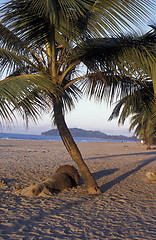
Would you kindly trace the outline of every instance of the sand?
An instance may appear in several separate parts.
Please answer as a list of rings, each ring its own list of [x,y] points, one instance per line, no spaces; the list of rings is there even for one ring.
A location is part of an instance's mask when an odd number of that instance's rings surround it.
[[[156,183],[148,181],[146,177],[147,172],[156,170],[156,149],[146,150],[146,147],[140,143],[109,143],[105,142],[87,143],[77,143],[87,164],[101,189],[104,192],[100,195],[88,195],[82,180],[79,187],[64,191],[58,194],[40,196],[36,197],[26,196],[23,190],[34,184],[41,182],[54,173],[59,166],[66,164],[70,164],[76,166],[69,156],[61,142],[50,141],[20,140],[0,140],[1,188],[0,198],[1,202],[0,209],[1,216],[0,239],[35,239],[71,239],[75,240],[82,239],[116,239],[124,239],[129,240],[136,239],[148,239],[152,240],[156,239]]]

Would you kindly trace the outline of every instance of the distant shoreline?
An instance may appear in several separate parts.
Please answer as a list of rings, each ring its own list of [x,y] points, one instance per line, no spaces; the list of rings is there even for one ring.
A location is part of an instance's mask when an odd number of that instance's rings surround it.
[[[5,133],[0,133],[0,140],[10,139],[13,140],[41,140],[46,141],[44,140],[51,141],[62,141],[60,136],[41,135],[25,134],[6,133]],[[78,137],[74,137],[74,140],[77,142],[139,142],[134,140],[128,139],[106,139],[96,138]]]
[[[130,141],[137,141],[137,137],[129,137],[122,135],[108,135],[102,132],[98,131],[86,130],[78,128],[69,128],[69,130],[71,133],[73,137],[88,138],[100,139],[107,140],[113,140]],[[51,130],[44,132],[41,133],[41,135],[50,136],[59,136],[59,133],[57,129],[51,129]]]

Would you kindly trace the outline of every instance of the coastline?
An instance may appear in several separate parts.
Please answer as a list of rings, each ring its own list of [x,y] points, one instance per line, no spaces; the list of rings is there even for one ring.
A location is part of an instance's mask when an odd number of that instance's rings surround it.
[[[0,158],[1,170],[1,198],[2,202],[1,211],[1,239],[151,239],[156,239],[156,229],[155,225],[156,221],[156,198],[155,183],[148,182],[146,178],[146,172],[156,170],[156,148],[147,151],[145,146],[140,143],[135,142],[81,142],[77,143],[83,157],[89,168],[103,192],[103,194],[96,196],[88,195],[82,180],[80,186],[56,195],[35,197],[29,197],[22,195],[19,190],[46,179],[50,174],[55,172],[60,165],[69,164],[76,166],[68,154],[62,142],[57,141],[27,140],[8,140],[0,140],[0,149],[1,153]]]
[[[6,133],[0,133],[0,140],[10,139],[15,140],[38,140],[55,141],[62,141],[60,136],[44,135],[43,134],[39,135],[24,134]],[[131,138],[125,139],[112,139],[89,137],[73,137],[76,143],[77,142],[138,142],[133,140]]]

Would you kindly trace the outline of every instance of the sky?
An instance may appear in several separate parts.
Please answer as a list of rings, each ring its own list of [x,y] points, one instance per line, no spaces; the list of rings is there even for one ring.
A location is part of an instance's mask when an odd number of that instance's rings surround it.
[[[108,121],[108,119],[111,113],[112,108],[108,107],[105,103],[95,103],[92,99],[92,101],[85,99],[80,100],[75,109],[74,109],[69,113],[66,116],[66,121],[69,128],[71,128],[75,127],[84,129],[89,130],[96,130],[101,131],[107,134],[114,135],[124,135],[131,136],[132,134],[133,133],[129,134],[128,128],[129,124],[128,125],[129,121],[126,121],[125,125],[123,126],[118,127],[118,125],[117,120]],[[52,124],[51,115],[49,114],[44,114],[43,119],[39,120],[37,124],[30,122],[28,129],[24,126],[24,124],[23,120],[18,117],[18,122],[14,122],[9,128],[3,128],[3,132],[19,133],[34,134],[40,134],[45,131],[49,130],[56,127]]]
[[[127,119],[124,125],[118,125],[118,120],[116,119],[111,121],[107,121],[111,113],[114,106],[110,107],[105,103],[104,102],[99,104],[92,101],[94,100],[90,101],[84,98],[80,100],[75,109],[71,112],[67,114],[66,119],[67,124],[69,128],[71,128],[75,127],[84,129],[89,130],[96,130],[101,131],[107,134],[114,135],[121,135],[132,136],[133,132],[129,133],[129,119]],[[43,132],[51,129],[55,127],[52,124],[51,118],[50,114],[44,114],[42,119],[39,120],[37,124],[30,122],[29,125],[28,129],[26,128],[24,123],[20,117],[17,117],[18,121],[19,122],[14,122],[13,124],[8,127],[3,127],[0,131],[9,133],[40,134]],[[147,22],[147,25],[152,23],[152,21],[153,17],[151,16]],[[0,0],[0,4],[4,2],[6,2]],[[145,29],[146,28],[142,29],[144,31]]]

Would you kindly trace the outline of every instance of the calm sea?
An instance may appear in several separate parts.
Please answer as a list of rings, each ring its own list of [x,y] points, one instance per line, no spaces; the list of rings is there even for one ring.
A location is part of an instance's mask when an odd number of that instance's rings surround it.
[[[55,136],[39,135],[22,134],[8,133],[0,133],[0,139],[6,139],[23,140],[48,140],[57,141],[61,141],[61,138],[59,136]],[[90,138],[86,138],[76,137],[73,139],[77,142],[127,142],[127,140],[120,140],[106,139]]]

